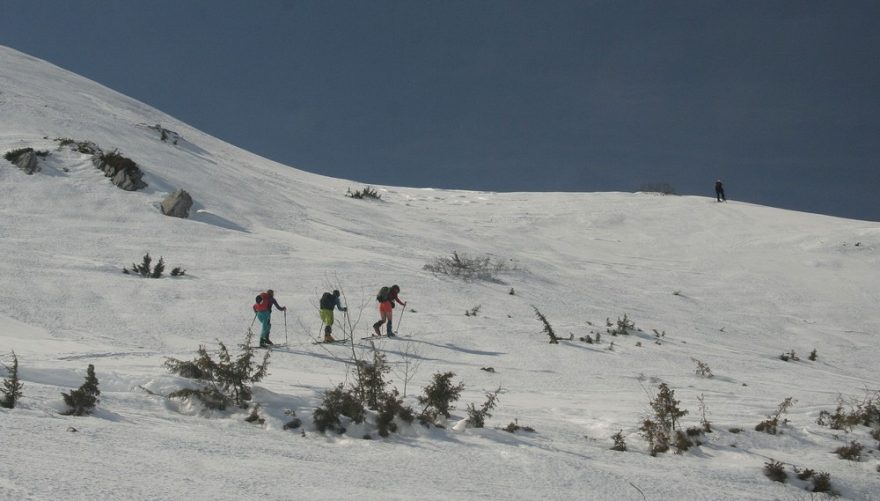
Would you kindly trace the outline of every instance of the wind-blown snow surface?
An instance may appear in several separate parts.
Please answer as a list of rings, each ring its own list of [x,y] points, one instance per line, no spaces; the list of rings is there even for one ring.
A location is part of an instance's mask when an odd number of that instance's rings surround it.
[[[773,483],[761,473],[768,458],[829,473],[835,490],[848,499],[880,499],[877,444],[863,426],[847,434],[815,424],[820,411],[880,387],[877,375],[880,286],[880,227],[876,224],[695,197],[618,193],[492,193],[380,187],[381,201],[354,200],[343,195],[363,183],[326,178],[274,163],[219,141],[145,105],[32,57],[0,46],[0,153],[27,146],[51,151],[32,177],[0,159],[0,357],[8,365],[15,350],[25,388],[18,408],[0,410],[0,498],[7,499],[713,499],[806,499],[805,482]],[[382,440],[371,425],[351,426],[343,436],[317,434],[310,420],[324,390],[346,381],[351,347],[312,344],[319,331],[317,300],[323,290],[343,289],[359,343],[376,319],[375,290],[398,283],[409,306],[400,319],[401,339],[376,343],[395,367],[390,379],[403,392],[405,361],[418,370],[405,389],[411,405],[435,372],[451,371],[467,386],[446,430],[403,424],[400,432]],[[185,384],[162,368],[165,357],[192,358],[198,345],[238,344],[251,323],[253,296],[270,287],[289,313],[273,315],[273,340],[290,344],[271,353],[270,375],[255,390],[266,424],[246,424],[244,412],[200,415],[200,408],[146,393],[167,393]],[[685,427],[699,423],[698,396],[703,395],[715,432],[685,454],[651,457],[637,431],[659,382],[667,383],[686,410]],[[86,155],[59,148],[54,138],[92,141],[134,159],[146,173],[147,190],[128,193],[112,186]],[[422,266],[454,251],[506,261],[514,268],[494,282],[464,282],[426,272]],[[94,364],[103,395],[94,415],[66,418],[60,393],[80,386],[89,363]],[[148,252],[188,271],[184,277],[147,281],[120,272]],[[501,386],[500,404],[484,429],[451,428],[466,416],[465,407]],[[156,206],[176,187],[190,191],[199,210],[188,220],[164,217]],[[576,340],[627,314],[643,332],[587,344]],[[787,396],[797,399],[781,436],[753,431]],[[830,451],[854,439],[873,450],[859,463],[840,460]],[[550,346],[530,305],[540,308],[559,335],[576,339]],[[281,430],[289,408],[305,421],[304,433]],[[611,434],[623,429],[630,451],[610,452]],[[159,141],[155,123],[181,134],[177,145]],[[515,420],[537,431],[512,434],[498,429]],[[715,378],[698,377],[693,358],[708,364]],[[779,355],[793,349],[802,360],[783,363]],[[480,304],[476,318],[463,314]],[[654,329],[666,335],[656,345]],[[805,358],[815,348],[819,360]]]

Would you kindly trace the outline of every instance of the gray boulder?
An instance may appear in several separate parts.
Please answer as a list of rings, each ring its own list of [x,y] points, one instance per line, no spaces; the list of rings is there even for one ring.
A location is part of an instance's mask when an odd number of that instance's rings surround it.
[[[162,201],[161,206],[162,213],[168,216],[183,218],[188,218],[190,210],[193,204],[193,199],[187,192],[181,189],[179,189],[170,194]]]

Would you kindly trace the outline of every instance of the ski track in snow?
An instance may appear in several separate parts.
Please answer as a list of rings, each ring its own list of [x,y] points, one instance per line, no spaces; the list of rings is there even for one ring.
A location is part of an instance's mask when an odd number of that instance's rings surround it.
[[[268,161],[217,140],[145,105],[37,59],[0,46],[0,152],[27,146],[51,152],[32,177],[0,161],[0,363],[18,356],[25,395],[14,410],[0,409],[0,499],[574,499],[798,500],[811,498],[799,479],[775,484],[761,473],[769,458],[830,473],[833,487],[843,499],[880,500],[877,445],[863,426],[847,434],[815,424],[820,412],[880,388],[876,370],[880,324],[880,225],[698,197],[621,193],[491,193],[376,186],[381,201],[347,199],[362,183],[319,176]],[[350,381],[351,349],[366,355],[371,345],[388,355],[391,383],[403,392],[405,367],[415,367],[405,400],[420,411],[415,398],[436,372],[452,371],[466,387],[445,429],[408,425],[383,440],[372,424],[348,425],[345,435],[318,434],[310,420],[325,390]],[[219,340],[235,348],[253,321],[252,298],[271,287],[289,313],[273,313],[272,339],[289,345],[271,350],[269,376],[254,388],[265,424],[247,424],[243,412],[208,412],[196,405],[159,396],[193,383],[166,373],[165,358],[191,359],[200,344],[214,350]],[[698,397],[703,394],[715,432],[685,454],[651,457],[637,429],[660,382],[668,384],[687,411],[685,427],[699,423]],[[367,336],[377,315],[374,293],[392,282],[400,284],[409,309],[393,311],[403,337],[329,346],[312,342],[320,336],[316,299],[324,290],[343,289],[351,323],[334,327],[336,337]],[[119,190],[82,154],[58,146],[55,138],[87,140],[136,160],[150,186],[139,193]],[[423,266],[454,251],[501,261],[512,267],[493,282],[463,281],[425,271]],[[80,386],[88,364],[94,364],[103,394],[92,417],[66,417],[60,394]],[[184,277],[148,280],[121,273],[148,252],[188,271]],[[500,387],[499,404],[484,429],[460,429],[468,406]],[[163,197],[178,187],[190,191],[196,202],[191,219],[165,218],[157,208]],[[796,400],[780,436],[761,434],[753,428],[790,395]],[[830,451],[854,439],[870,450],[859,463],[840,460]],[[604,324],[627,314],[641,331],[611,337]],[[551,347],[531,306],[540,308],[563,341]],[[163,143],[148,125],[158,124],[179,134],[178,144]],[[611,435],[621,430],[630,451],[611,452]],[[303,429],[284,431],[289,408],[305,423]],[[499,429],[514,421],[537,431],[511,434]],[[710,365],[715,378],[695,375],[695,359]],[[801,361],[782,362],[778,356],[793,349]],[[577,339],[600,333],[601,344],[585,344]]]

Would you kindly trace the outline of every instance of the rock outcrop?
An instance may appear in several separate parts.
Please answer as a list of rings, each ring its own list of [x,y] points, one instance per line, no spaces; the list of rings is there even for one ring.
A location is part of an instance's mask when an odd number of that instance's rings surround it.
[[[96,167],[104,172],[106,176],[111,178],[111,182],[118,187],[127,191],[135,191],[147,187],[147,183],[142,180],[143,172],[139,169],[134,161],[115,152],[108,153],[101,153],[93,156],[93,163]]]
[[[11,151],[4,155],[5,158],[29,175],[33,174],[40,171],[37,152],[34,151],[33,148],[25,148]]]

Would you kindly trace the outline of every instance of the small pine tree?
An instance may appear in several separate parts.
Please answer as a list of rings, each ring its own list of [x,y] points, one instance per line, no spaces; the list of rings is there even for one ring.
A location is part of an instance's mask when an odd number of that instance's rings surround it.
[[[357,381],[354,388],[354,392],[365,406],[371,409],[377,409],[382,398],[385,393],[385,389],[389,381],[386,381],[385,376],[390,370],[387,364],[385,355],[377,350],[373,350],[373,363],[362,360],[356,360]]]
[[[647,418],[643,420],[639,430],[640,435],[645,439],[649,446],[650,455],[655,456],[659,453],[665,452],[669,449],[670,437],[664,433],[659,424],[653,419]]]
[[[627,451],[627,446],[625,442],[625,439],[622,433],[622,430],[620,430],[611,437],[614,443],[611,450],[618,451],[622,452]]]
[[[696,443],[692,442],[689,434],[679,429],[675,431],[675,435],[674,444],[676,454],[681,454],[686,451]],[[690,432],[695,432],[699,435],[699,429],[695,428],[692,428],[687,431]],[[695,442],[699,445],[699,440]]]
[[[123,273],[128,274],[133,274],[138,275],[144,278],[151,278],[158,279],[163,275],[165,268],[164,258],[160,257],[159,261],[152,267],[152,258],[148,251],[142,259],[141,264],[133,263],[130,270],[127,268],[123,268]],[[177,276],[185,274],[185,270],[177,266],[172,272],[172,276]]]
[[[831,487],[830,474],[826,472],[819,472],[814,474],[812,478],[813,484],[813,492],[822,492],[826,493],[831,492]]]
[[[710,433],[713,431],[710,423],[707,418],[707,407],[706,407],[703,394],[697,397],[699,404],[699,408],[701,417],[700,422],[701,424],[701,428],[704,433]]]
[[[542,332],[546,333],[548,335],[550,344],[558,344],[558,339],[559,339],[556,335],[554,330],[545,316],[540,312],[536,306],[532,305],[532,307],[535,312],[537,318],[542,322],[543,326]]]
[[[404,404],[397,389],[385,390],[391,381],[385,379],[389,370],[384,353],[374,349],[372,362],[355,358],[356,380],[349,390],[344,390],[341,384],[333,390],[328,391],[325,395],[324,404],[313,413],[313,419],[317,428],[322,433],[328,429],[340,433],[345,432],[339,417],[346,416],[356,423],[365,421],[367,408],[375,410],[377,414],[376,423],[379,435],[385,438],[397,430],[396,417],[408,423],[414,420],[413,410]]]
[[[795,466],[793,469],[798,479],[805,481],[813,477],[816,472],[810,468],[806,468],[802,470]]]
[[[625,313],[623,318],[618,317],[616,323],[611,323],[610,318],[606,318],[606,331],[613,336],[622,335],[629,335],[631,331],[635,330],[635,323],[629,319],[627,314]]]
[[[362,189],[352,192],[349,186],[347,190],[346,196],[351,198],[358,199],[374,199],[378,200],[381,199],[381,195],[375,189],[370,186],[367,186]]]
[[[22,395],[21,391],[23,386],[18,377],[18,362],[17,357],[13,350],[12,355],[13,362],[11,366],[4,366],[7,372],[7,376],[3,381],[2,387],[0,387],[0,392],[4,395],[0,401],[0,406],[10,409],[14,408],[18,400]]]
[[[160,257],[160,260],[156,264],[150,274],[150,278],[156,279],[161,277],[164,271],[165,266],[163,257]]]
[[[393,432],[397,432],[397,425],[393,419],[397,417],[410,424],[414,419],[414,415],[412,409],[404,404],[397,390],[393,390],[384,394],[379,402],[377,419],[376,422],[379,435],[383,437],[387,437]]]
[[[244,341],[239,345],[240,355],[234,360],[223,342],[218,341],[219,347],[218,359],[214,360],[203,345],[198,348],[198,358],[191,361],[182,361],[171,358],[166,359],[165,366],[171,373],[184,377],[201,380],[206,385],[197,390],[186,389],[171,393],[170,398],[184,398],[195,397],[202,401],[208,408],[223,410],[229,402],[246,410],[252,397],[252,384],[261,381],[268,373],[269,351],[266,352],[261,363],[257,363],[255,350],[252,345],[253,332],[249,329]]]
[[[787,397],[784,401],[780,403],[775,414],[767,417],[768,419],[759,423],[755,428],[755,430],[767,433],[773,435],[777,435],[781,415],[788,412],[786,411],[797,402],[791,397]],[[783,424],[787,422],[787,420],[783,419]]]
[[[338,386],[325,392],[322,405],[313,411],[313,421],[318,431],[323,434],[328,430],[341,434],[346,431],[341,422],[341,416],[349,417],[356,425],[365,421],[366,411],[363,405],[353,392],[344,390],[343,385],[339,384]]]
[[[715,377],[708,365],[698,359],[692,358],[696,365],[695,373],[700,376],[710,378]]]
[[[659,384],[659,392],[655,399],[651,404],[651,406],[660,422],[667,426],[670,431],[676,429],[676,425],[679,418],[689,413],[687,410],[682,410],[678,408],[679,401],[674,399],[674,390],[669,389],[665,383]]]
[[[435,373],[431,384],[424,388],[424,395],[417,397],[418,403],[424,407],[419,416],[421,421],[434,423],[441,415],[446,418],[450,418],[450,411],[453,407],[452,403],[458,400],[461,392],[464,388],[464,384],[460,383],[456,385],[452,385],[452,378],[456,375],[452,372],[446,372],[444,373]]]
[[[91,413],[91,411],[99,401],[97,397],[100,393],[98,386],[99,382],[95,375],[94,366],[89,364],[87,370],[85,381],[78,389],[72,391],[68,394],[62,393],[65,404],[70,408],[64,415],[71,415],[80,416]]]
[[[143,261],[139,264],[135,264],[133,263],[132,267],[133,271],[137,272],[140,276],[145,278],[151,275],[151,267],[152,259],[148,251],[141,260]]]
[[[777,482],[784,483],[787,479],[787,474],[782,463],[772,460],[765,463],[764,468],[764,474],[770,479]]]
[[[483,404],[480,409],[476,408],[473,403],[468,404],[467,411],[468,415],[467,422],[469,427],[476,428],[483,428],[485,424],[485,419],[492,416],[491,411],[497,406],[498,400],[498,395],[501,391],[500,387],[493,392],[491,392],[486,394],[486,400]]]
[[[678,407],[679,401],[674,399],[674,390],[669,389],[666,383],[660,383],[658,393],[650,404],[654,414],[651,418],[645,419],[639,431],[649,444],[652,456],[658,453],[667,451],[672,444],[675,435],[678,419],[687,414],[688,410],[683,410]]]

